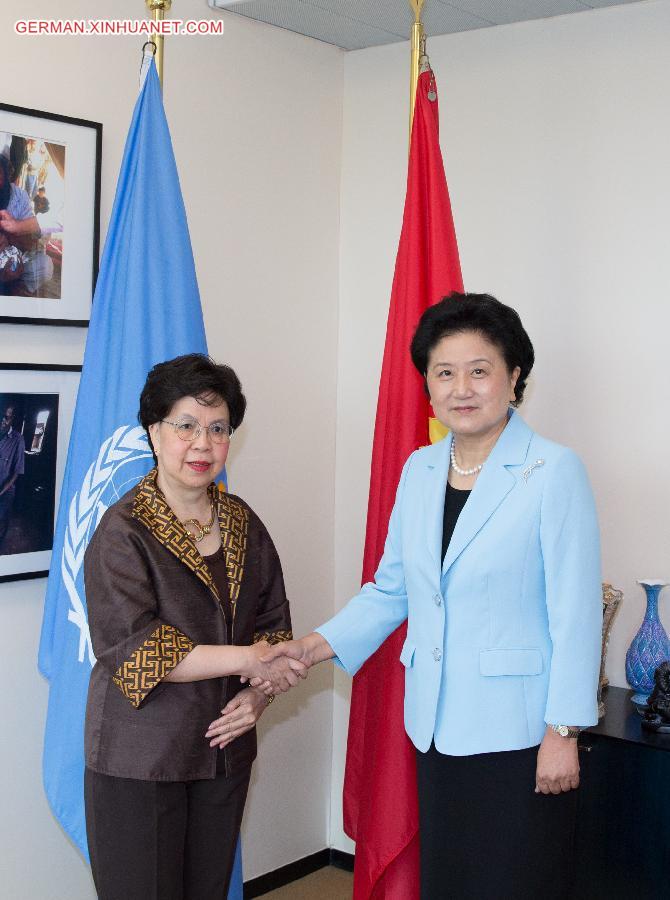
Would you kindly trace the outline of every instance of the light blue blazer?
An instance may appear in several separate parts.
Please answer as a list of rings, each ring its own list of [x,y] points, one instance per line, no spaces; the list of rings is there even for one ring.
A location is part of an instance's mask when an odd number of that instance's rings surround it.
[[[333,647],[339,664],[352,675],[406,618],[409,626],[399,661],[405,666],[404,720],[408,735],[418,749],[426,752],[433,739],[438,752],[462,755],[527,748],[541,743],[547,723],[587,727],[597,722],[597,684],[600,664],[602,613],[599,535],[594,501],[584,467],[575,453],[536,434],[514,411],[486,462],[456,525],[444,562],[440,559],[444,503],[452,437],[414,452],[403,467],[384,551],[376,576],[333,618],[317,630]]]

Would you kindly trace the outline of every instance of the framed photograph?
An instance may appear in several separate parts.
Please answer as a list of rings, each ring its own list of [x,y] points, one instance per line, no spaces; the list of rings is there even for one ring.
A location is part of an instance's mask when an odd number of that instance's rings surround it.
[[[53,543],[55,520],[65,465],[80,375],[81,366],[13,363],[0,363],[0,582],[47,576]]]
[[[88,324],[98,264],[99,242],[100,165],[102,124],[0,103],[0,322],[80,326]]]

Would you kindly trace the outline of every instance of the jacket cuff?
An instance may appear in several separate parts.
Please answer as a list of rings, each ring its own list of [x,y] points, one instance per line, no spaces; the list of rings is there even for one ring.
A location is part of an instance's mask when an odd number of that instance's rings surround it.
[[[163,624],[153,631],[149,636],[118,669],[112,678],[114,682],[134,707],[138,708],[153,688],[161,682],[193,649],[195,645],[184,633],[170,625]]]
[[[261,641],[266,641],[271,645],[277,644],[288,641],[293,640],[293,634],[291,629],[286,629],[284,630],[275,630],[271,631],[255,632],[253,638],[253,643],[255,644]]]

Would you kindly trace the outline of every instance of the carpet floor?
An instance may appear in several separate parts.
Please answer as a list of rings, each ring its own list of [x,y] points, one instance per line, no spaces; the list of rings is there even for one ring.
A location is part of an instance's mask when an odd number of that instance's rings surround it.
[[[353,874],[334,867],[328,866],[290,884],[263,895],[262,900],[352,900]]]

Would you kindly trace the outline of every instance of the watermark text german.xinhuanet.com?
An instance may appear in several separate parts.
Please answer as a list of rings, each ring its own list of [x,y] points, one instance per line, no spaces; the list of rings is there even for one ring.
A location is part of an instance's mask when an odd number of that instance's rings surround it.
[[[164,36],[187,36],[220,35],[224,34],[224,23],[222,19],[194,20],[168,19],[157,21],[141,19],[22,19],[15,22],[14,31],[20,35],[81,36],[144,36],[148,38],[159,35]]]

